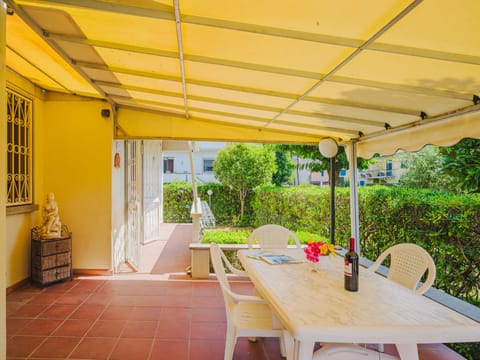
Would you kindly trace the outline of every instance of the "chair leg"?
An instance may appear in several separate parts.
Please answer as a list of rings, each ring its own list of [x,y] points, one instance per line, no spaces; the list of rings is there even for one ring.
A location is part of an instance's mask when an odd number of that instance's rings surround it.
[[[232,360],[235,347],[237,338],[237,335],[235,327],[230,325],[227,325],[226,339],[225,348],[224,360]]]
[[[384,353],[384,344],[378,344],[378,350],[380,353]]]

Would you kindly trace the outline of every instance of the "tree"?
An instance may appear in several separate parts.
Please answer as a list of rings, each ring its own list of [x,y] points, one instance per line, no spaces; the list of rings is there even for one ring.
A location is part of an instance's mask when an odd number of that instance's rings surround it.
[[[440,149],[440,153],[444,156],[443,163],[442,172],[450,176],[452,186],[462,191],[469,192],[480,192],[480,140],[476,139],[467,138],[462,140],[454,146],[442,148]]]
[[[405,153],[401,155],[407,169],[405,173],[399,178],[400,185],[416,188],[429,189],[446,189],[449,179],[442,173],[443,163],[443,158],[437,147],[431,146],[427,146],[417,152],[413,153]]]
[[[277,144],[274,148],[275,150],[275,162],[277,167],[277,171],[273,174],[272,178],[272,182],[277,186],[282,186],[282,185],[291,183],[293,179],[293,169],[295,168],[295,164],[291,158],[291,154],[287,151],[283,151]]]
[[[253,190],[257,186],[270,183],[272,179],[272,174],[276,171],[275,158],[272,148],[256,145],[237,144],[233,145],[229,145],[218,153],[213,165],[215,177],[224,185],[231,186],[234,190],[239,192],[240,200],[240,217],[243,218],[245,206],[245,199],[248,192]]]
[[[323,170],[329,171],[328,172],[330,180],[332,178],[330,170],[330,159],[322,156],[317,146],[311,145],[281,145],[281,148],[285,151],[289,151],[294,154],[303,159],[310,159],[311,161],[304,166],[314,172],[319,172]],[[337,186],[338,184],[340,170],[350,168],[344,147],[339,146],[337,154],[335,158],[335,167],[336,171],[335,176]],[[359,169],[364,169],[368,167],[368,161],[363,159],[359,158],[357,164]]]

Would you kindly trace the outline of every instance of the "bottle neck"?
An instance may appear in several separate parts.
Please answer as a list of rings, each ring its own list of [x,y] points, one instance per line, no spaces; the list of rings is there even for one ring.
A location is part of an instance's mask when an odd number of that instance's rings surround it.
[[[350,251],[354,251],[355,249],[355,240],[353,237],[349,239],[349,249]]]

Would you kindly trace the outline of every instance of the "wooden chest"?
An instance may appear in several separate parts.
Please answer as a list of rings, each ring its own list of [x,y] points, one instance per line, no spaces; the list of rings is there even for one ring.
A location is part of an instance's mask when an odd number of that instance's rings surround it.
[[[31,250],[31,264],[32,282],[42,286],[66,279],[72,280],[72,267],[71,263],[72,255],[71,232],[62,232],[62,237],[49,239],[40,239],[38,228],[32,229]]]

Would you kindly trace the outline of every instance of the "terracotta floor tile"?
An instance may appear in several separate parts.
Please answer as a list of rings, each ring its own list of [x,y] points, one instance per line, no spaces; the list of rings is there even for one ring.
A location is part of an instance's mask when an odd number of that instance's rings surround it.
[[[252,345],[261,344],[264,350],[264,352],[268,354],[268,359],[276,359],[280,360],[282,359],[280,349],[280,344],[278,339],[274,338],[265,338],[263,339],[257,339],[257,343],[251,343],[247,340],[241,340],[238,342],[242,341]],[[242,352],[242,350],[239,351]]]
[[[54,304],[56,305],[51,306],[45,310],[40,314],[39,314],[38,318],[59,319],[63,319],[68,318],[71,313],[76,309],[78,308],[78,305],[60,305]]]
[[[59,294],[57,293],[46,292],[42,292],[30,299],[29,303],[34,304],[51,304],[55,302],[58,298]]]
[[[36,287],[32,287],[28,285],[25,288],[19,289],[7,295],[7,302],[13,301],[16,302],[26,302],[30,300],[42,292],[42,290]]]
[[[210,341],[200,340],[191,340],[190,345],[190,360],[203,360],[207,359],[212,360],[220,360],[224,359],[224,353],[225,345],[224,341],[214,340]],[[235,355],[233,359],[235,360]]]
[[[25,304],[12,314],[11,317],[20,318],[34,318],[36,317],[48,307],[50,305],[40,304]]]
[[[78,280],[67,281],[69,280],[53,284],[44,289],[45,292],[52,293],[52,292],[57,293],[61,293],[65,292],[69,290],[78,284]]]
[[[192,322],[226,322],[226,311],[222,308],[192,308]]]
[[[112,300],[114,296],[115,295],[109,294],[93,293],[92,295],[85,300],[84,304],[106,305],[108,305]]]
[[[81,336],[85,335],[95,321],[91,319],[74,319],[72,320],[67,320],[56,329],[53,335],[58,336]]]
[[[254,288],[252,284],[248,282],[231,282],[231,287],[232,291],[233,291],[240,294],[249,295],[253,295],[254,291]]]
[[[51,319],[34,319],[26,325],[19,333],[23,335],[41,335],[46,336],[51,334],[62,322],[61,320]]]
[[[268,344],[261,339],[257,339],[255,343],[250,342],[245,339],[238,339],[234,352],[234,360],[282,360],[280,353],[279,348],[279,343],[274,344],[278,347],[278,349],[269,350],[268,352],[264,346]]]
[[[7,340],[7,356],[12,357],[26,357],[40,345],[45,339],[45,337],[39,336],[14,336]]]
[[[70,292],[93,292],[100,288],[105,282],[105,280],[97,280],[91,279],[93,280],[80,280],[79,284],[70,290]]]
[[[86,292],[78,293],[73,293],[67,292],[58,297],[57,302],[56,300],[55,304],[66,305],[78,305],[83,303],[91,294],[92,293],[84,293]]]
[[[130,319],[130,317],[133,311],[134,307],[132,306],[127,306],[109,305],[102,314],[99,318],[101,320],[126,320]]]
[[[150,359],[154,360],[159,359],[167,359],[184,360],[188,360],[189,344],[187,340],[155,340],[154,342]]]
[[[8,317],[13,316],[14,313],[23,306],[24,306],[24,303],[20,302],[11,302],[7,301],[6,312],[6,316]]]
[[[183,283],[180,285],[167,287],[165,293],[165,295],[177,298],[180,297],[189,297],[189,299],[192,295],[192,288],[191,284],[187,283]]]
[[[25,326],[25,325],[31,321],[31,319],[17,318],[7,318],[6,322],[7,334],[10,335],[15,335],[21,331]]]
[[[128,320],[130,317],[133,311],[134,307],[132,306],[125,306],[109,305],[101,315],[99,319],[104,320]]]
[[[84,338],[73,352],[70,357],[73,359],[89,359],[102,360],[107,359],[113,348],[117,340],[118,339],[112,338]]]
[[[126,323],[126,320],[107,320],[109,321],[102,320],[98,320],[86,334],[87,337],[119,337]]]
[[[199,284],[193,284],[192,287],[192,295],[193,297],[200,296],[221,296],[221,292],[220,288],[217,284],[213,283],[201,283]]]
[[[132,312],[131,315],[130,320],[134,321],[147,320],[156,320],[160,319],[162,312],[163,308],[159,307],[135,307]]]
[[[155,336],[158,324],[158,321],[127,321],[123,330],[121,336],[127,338],[152,338]]]
[[[124,295],[120,295],[113,298],[110,304],[112,306],[133,306],[137,303],[136,302],[140,297],[136,295],[128,295],[122,296]]]
[[[168,320],[163,320],[159,321],[157,331],[155,335],[157,339],[168,340],[188,339],[190,331],[190,321],[184,321],[172,319]]]
[[[189,307],[191,304],[191,296],[172,297],[170,296],[159,296],[157,300],[156,306],[171,307],[180,307],[184,308],[185,307]]]
[[[48,337],[46,341],[36,350],[33,352],[32,357],[39,357],[51,359],[65,359],[72,351],[82,338],[79,337]]]
[[[74,311],[70,317],[70,319],[97,319],[105,309],[106,307],[105,305],[87,304],[82,304]]]
[[[160,316],[159,320],[166,321],[170,320],[177,321],[190,321],[191,317],[192,309],[188,308],[177,308],[173,309],[169,308],[163,308],[163,310]]]
[[[191,334],[190,332],[191,339],[197,339],[214,340],[225,339],[226,329],[226,322],[192,322],[191,325]]]
[[[152,347],[153,339],[137,339],[121,338],[117,343],[110,357],[110,360],[144,360],[148,359],[150,352]]]
[[[217,296],[214,297],[210,296],[197,296],[193,302],[192,303],[192,307],[197,308],[207,308],[211,307],[218,308],[224,308],[224,301],[223,297]]]
[[[170,297],[163,295],[154,295],[150,296],[138,296],[135,302],[135,306],[140,307],[159,307],[164,306],[163,304],[165,301],[165,299],[171,299]]]
[[[146,296],[152,296],[165,295],[166,293],[166,288],[163,286],[157,286],[153,285],[155,286],[150,286],[145,288],[143,292],[143,295]]]

